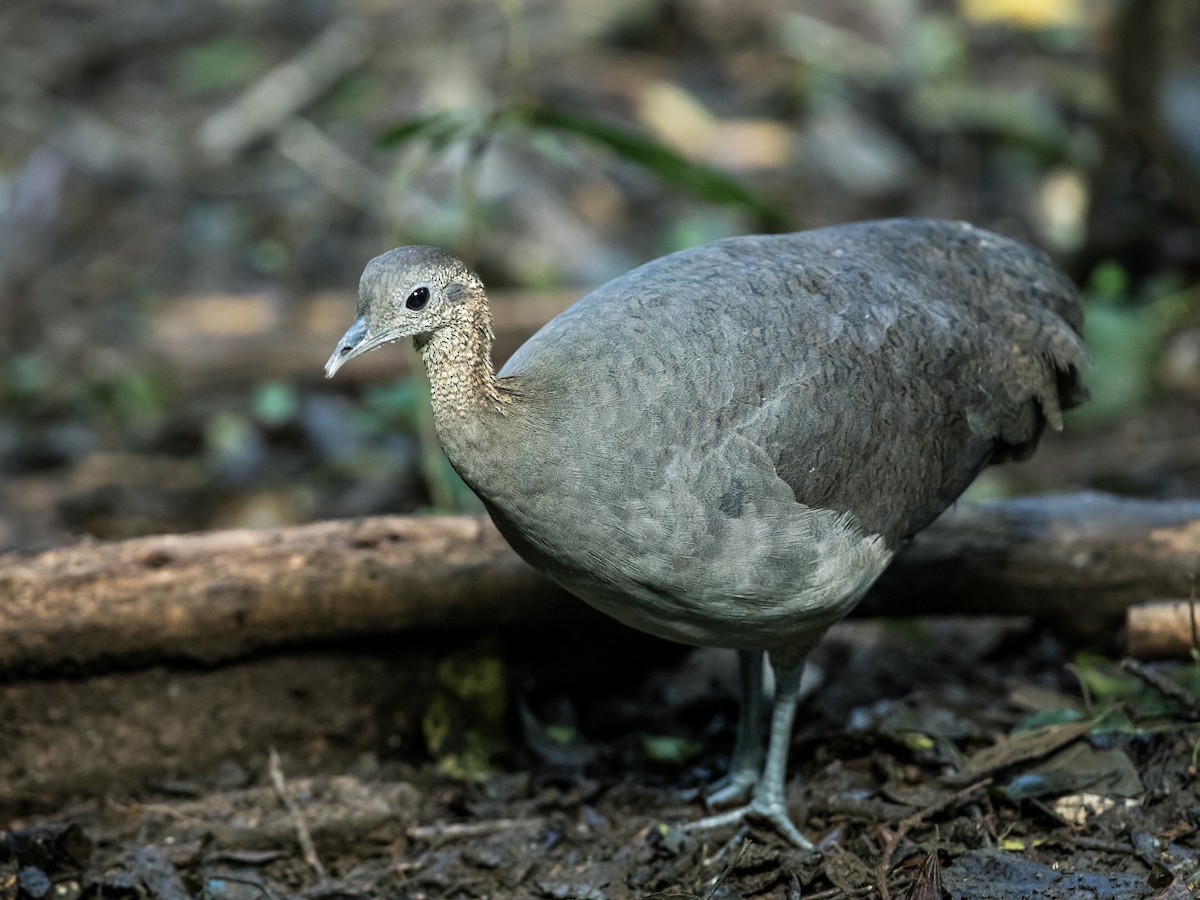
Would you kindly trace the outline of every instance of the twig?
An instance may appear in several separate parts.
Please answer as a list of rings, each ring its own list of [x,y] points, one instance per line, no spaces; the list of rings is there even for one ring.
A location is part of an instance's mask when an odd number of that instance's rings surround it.
[[[243,877],[222,872],[220,876],[221,880],[227,881],[252,887],[258,890],[269,900],[277,900],[277,895],[264,883],[260,879]]]
[[[280,127],[276,146],[281,154],[318,181],[331,194],[346,203],[357,207],[366,206],[375,188],[376,177],[372,171],[343,149],[311,120],[298,116]]]
[[[864,885],[856,888],[846,889],[836,887],[828,889],[806,896],[803,900],[845,900],[849,898],[868,896],[875,893],[875,885]]]
[[[957,805],[968,797],[988,787],[992,784],[993,779],[989,776],[971,784],[955,793],[942,798],[901,821],[900,827],[908,830],[920,824],[926,819],[944,810]]]
[[[497,819],[479,822],[449,823],[435,825],[410,827],[406,832],[408,837],[419,840],[454,839],[468,837],[483,836],[515,828],[538,828],[545,824],[544,817],[531,817],[529,818],[519,818]]]
[[[296,114],[319,97],[343,76],[357,67],[366,55],[371,33],[362,21],[348,18],[332,23],[295,57],[271,70],[228,106],[209,117],[200,128],[200,143],[211,159],[219,163],[227,163],[249,145],[277,131]]]
[[[276,793],[291,819],[305,862],[313,871],[320,882],[326,881],[326,873],[317,855],[314,843],[306,823],[298,806],[288,793],[281,767],[280,757],[275,748],[271,747],[269,751],[269,761],[268,770],[271,783]]]
[[[710,886],[703,896],[703,900],[711,900],[745,855],[751,844],[750,839],[743,839],[737,851],[732,858],[717,876],[713,880]]]
[[[204,864],[234,863],[254,866],[267,864],[288,855],[287,851],[279,850],[223,850],[206,855],[203,859]]]
[[[952,794],[946,796],[900,821],[894,831],[885,825],[879,829],[883,845],[883,851],[877,867],[877,882],[881,900],[892,900],[887,881],[895,851],[908,832],[939,812],[952,807],[991,784],[992,778],[988,776]]]
[[[1069,833],[1065,833],[1052,838],[1083,849],[1094,850],[1119,855],[1131,856],[1138,854],[1132,843],[1125,843]]]
[[[1182,685],[1151,669],[1142,663],[1131,658],[1123,658],[1121,662],[1121,667],[1157,690],[1164,695],[1180,702],[1187,708],[1188,712],[1195,715],[1200,714],[1200,697]]]
[[[894,830],[890,829],[885,825],[879,826],[879,833],[882,839],[883,846],[881,856],[877,867],[876,880],[881,900],[891,900],[891,894],[888,885],[888,878],[895,850],[906,834],[909,826],[905,820]]]

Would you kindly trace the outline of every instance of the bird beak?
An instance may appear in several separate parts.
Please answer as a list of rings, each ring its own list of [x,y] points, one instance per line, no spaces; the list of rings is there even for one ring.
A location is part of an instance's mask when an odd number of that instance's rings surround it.
[[[324,370],[325,378],[332,378],[335,374],[348,360],[377,345],[378,342],[369,340],[369,328],[365,318],[358,318],[338,343],[337,348],[326,363]]]

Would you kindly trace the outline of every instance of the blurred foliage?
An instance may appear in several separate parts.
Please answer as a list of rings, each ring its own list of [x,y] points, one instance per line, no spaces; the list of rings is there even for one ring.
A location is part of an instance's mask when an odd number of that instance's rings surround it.
[[[218,480],[228,483],[246,483],[256,480],[261,471],[265,451],[264,440],[258,427],[249,417],[232,408],[215,412],[205,422],[203,434],[206,463],[210,471]]]
[[[267,238],[254,242],[249,249],[249,259],[256,271],[266,276],[279,277],[283,275],[289,267],[290,259],[288,248],[281,240],[274,238]]]
[[[1092,365],[1085,373],[1085,381],[1091,393],[1090,401],[1069,413],[1075,423],[1100,423],[1112,421],[1145,407],[1155,393],[1165,339],[1175,329],[1184,325],[1196,315],[1200,293],[1193,289],[1182,289],[1174,282],[1149,284],[1145,292],[1155,297],[1138,303],[1131,294],[1131,280],[1125,268],[1114,260],[1106,260],[1095,267],[1084,290],[1085,316],[1084,336],[1092,358]]]
[[[60,364],[41,350],[13,355],[0,370],[0,406],[29,418],[72,416],[108,423],[139,436],[158,431],[169,418],[178,396],[172,380],[159,369],[144,367],[104,367],[108,370],[88,373],[76,380],[64,380]]]
[[[1116,721],[1127,720],[1121,713],[1125,713],[1135,719],[1185,719],[1192,713],[1178,699],[1169,696],[1122,667],[1118,661],[1094,654],[1079,653],[1070,668],[1097,707],[1111,706],[1117,715],[1103,723],[1110,731]],[[1200,665],[1190,662],[1169,665],[1163,668],[1162,673],[1165,678],[1178,684],[1193,695],[1200,696]]]
[[[184,48],[175,59],[173,76],[180,89],[188,93],[200,94],[217,93],[246,84],[262,67],[261,46],[244,33],[226,33],[194,46]]]
[[[112,415],[120,424],[136,433],[156,431],[169,416],[176,395],[168,380],[161,372],[142,369],[129,369],[117,372],[111,376],[92,379],[88,382],[88,404],[92,410]]]
[[[437,683],[423,717],[422,727],[427,749],[442,773],[461,780],[478,780],[489,774],[495,758],[510,749],[505,720],[508,704],[508,692],[505,666],[495,637],[484,637],[471,646],[452,652],[438,664],[436,674]]]
[[[414,377],[406,377],[387,385],[365,385],[362,390],[360,403],[354,424],[366,433],[384,433],[397,430],[415,434],[417,427],[418,404],[421,392],[421,381]]]
[[[4,366],[4,376],[0,384],[0,393],[5,403],[17,407],[32,403],[44,397],[48,392],[55,374],[54,366],[44,353],[35,351],[13,355]]]
[[[644,734],[639,735],[643,757],[650,762],[674,766],[683,765],[696,758],[705,750],[704,744],[691,738],[681,736]]]
[[[556,766],[579,769],[595,760],[597,753],[596,749],[573,723],[563,722],[541,722],[523,698],[518,698],[517,707],[521,744],[540,759]]]
[[[297,417],[300,406],[300,395],[294,385],[280,381],[269,381],[261,384],[254,390],[251,401],[254,417],[267,428],[279,428],[293,422]]]
[[[479,513],[483,511],[481,502],[452,467],[441,450],[434,428],[427,381],[422,377],[407,377],[385,386],[368,386],[364,388],[362,405],[355,423],[367,434],[385,434],[398,432],[417,435],[421,451],[419,461],[421,475],[435,510],[443,512],[464,512]]]
[[[1085,714],[1077,709],[1066,707],[1060,708],[1040,710],[1022,719],[1013,730],[1014,732],[1039,728],[1050,725],[1056,725],[1079,721],[1085,718]]]
[[[263,480],[322,483],[317,516],[432,507],[478,511],[479,504],[439,451],[420,378],[362,392],[322,391],[295,368],[214,376],[210,390],[194,390],[196,362],[161,340],[161,315],[178,297],[270,291],[286,310],[300,296],[349,283],[391,230],[458,249],[489,268],[485,276],[529,286],[596,283],[649,256],[740,232],[899,214],[964,217],[1044,246],[1085,282],[1092,402],[1070,413],[1073,425],[1110,423],[1195,393],[1200,295],[1195,279],[1195,219],[1181,209],[1180,176],[1155,157],[1153,136],[1133,120],[1116,65],[1124,52],[1146,61],[1127,74],[1160,79],[1164,123],[1195,168],[1195,3],[1173,0],[1170,18],[1144,17],[1167,34],[1171,54],[1138,56],[1125,25],[1140,7],[1123,0],[954,0],[947,2],[770,4],[734,9],[711,3],[537,4],[514,0],[416,5],[327,5],[185,3],[177,21],[155,3],[128,19],[103,4],[78,17],[33,0],[19,0],[0,11],[8,36],[39,35],[32,52],[14,38],[4,65],[15,74],[4,121],[13,126],[0,159],[0,205],[9,251],[1,254],[0,442],[12,472],[55,468],[68,493],[71,467],[96,450],[186,458],[226,488],[258,488]],[[405,38],[402,53],[386,41],[365,41],[360,59],[300,103],[225,161],[208,159],[197,136],[282,71],[304,71],[315,36],[352,18]],[[20,490],[30,507],[10,506],[9,542],[56,538],[89,523],[63,519],[57,498]],[[989,470],[972,489],[973,496],[1009,494],[1032,466]],[[211,493],[184,505],[190,528],[212,527]],[[216,342],[231,336],[230,320],[196,324]],[[1187,463],[1175,466],[1179,491],[1195,483]]]
[[[753,215],[767,230],[779,230],[787,227],[787,218],[778,207],[716,168],[691,161],[650,137],[586,114],[547,106],[528,106],[510,111],[515,126],[561,134],[591,142],[608,150],[621,159],[646,169],[668,185],[690,196],[712,203],[731,207]]]
[[[1154,385],[1154,371],[1165,326],[1153,305],[1135,306],[1128,304],[1128,278],[1124,270],[1115,262],[1106,262],[1097,267],[1085,292],[1085,339],[1092,357],[1092,364],[1085,376],[1091,395],[1090,401],[1073,412],[1074,419],[1086,422],[1110,421],[1142,406],[1150,396]]]
[[[570,158],[550,137],[583,141],[608,151],[617,158],[648,171],[665,184],[692,198],[750,213],[768,231],[786,228],[788,219],[778,207],[717,168],[687,158],[646,134],[581,112],[538,103],[520,103],[485,112],[466,110],[444,111],[403,120],[379,136],[381,146],[394,149],[415,143],[436,154],[461,141],[470,148],[470,157],[478,160],[491,140],[500,135],[519,138],[531,148],[559,163]]]
[[[1079,26],[1086,20],[1083,0],[959,0],[959,5],[967,19],[981,23],[1002,23],[1030,29]]]

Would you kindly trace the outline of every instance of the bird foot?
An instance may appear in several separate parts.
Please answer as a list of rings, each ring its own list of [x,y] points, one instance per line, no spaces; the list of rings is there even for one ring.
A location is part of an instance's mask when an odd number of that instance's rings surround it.
[[[783,838],[801,850],[815,850],[814,845],[792,823],[782,802],[774,803],[752,801],[748,805],[732,810],[705,817],[681,826],[684,831],[700,831],[737,824],[742,825],[749,821],[764,822],[769,825]]]
[[[695,788],[685,789],[678,792],[681,799],[689,802],[699,800],[708,808],[720,808],[739,801],[744,801],[750,796],[757,781],[757,774],[754,770],[744,772],[731,772],[721,777],[712,783]]]
[[[707,808],[719,808],[745,799],[750,796],[758,778],[758,771],[735,772],[728,774],[713,783],[703,794],[702,799]]]

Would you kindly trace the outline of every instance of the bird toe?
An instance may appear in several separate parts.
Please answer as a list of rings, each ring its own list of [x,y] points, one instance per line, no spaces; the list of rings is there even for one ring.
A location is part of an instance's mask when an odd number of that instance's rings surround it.
[[[706,817],[683,825],[682,830],[689,832],[707,830],[750,822],[767,824],[789,843],[801,850],[815,850],[814,844],[801,833],[790,819],[782,803],[766,803],[753,800],[750,804],[731,810]]]
[[[738,772],[732,772],[710,785],[703,795],[705,806],[709,808],[721,808],[737,802],[744,801],[750,796],[757,781],[757,773],[753,772],[744,773]]]

